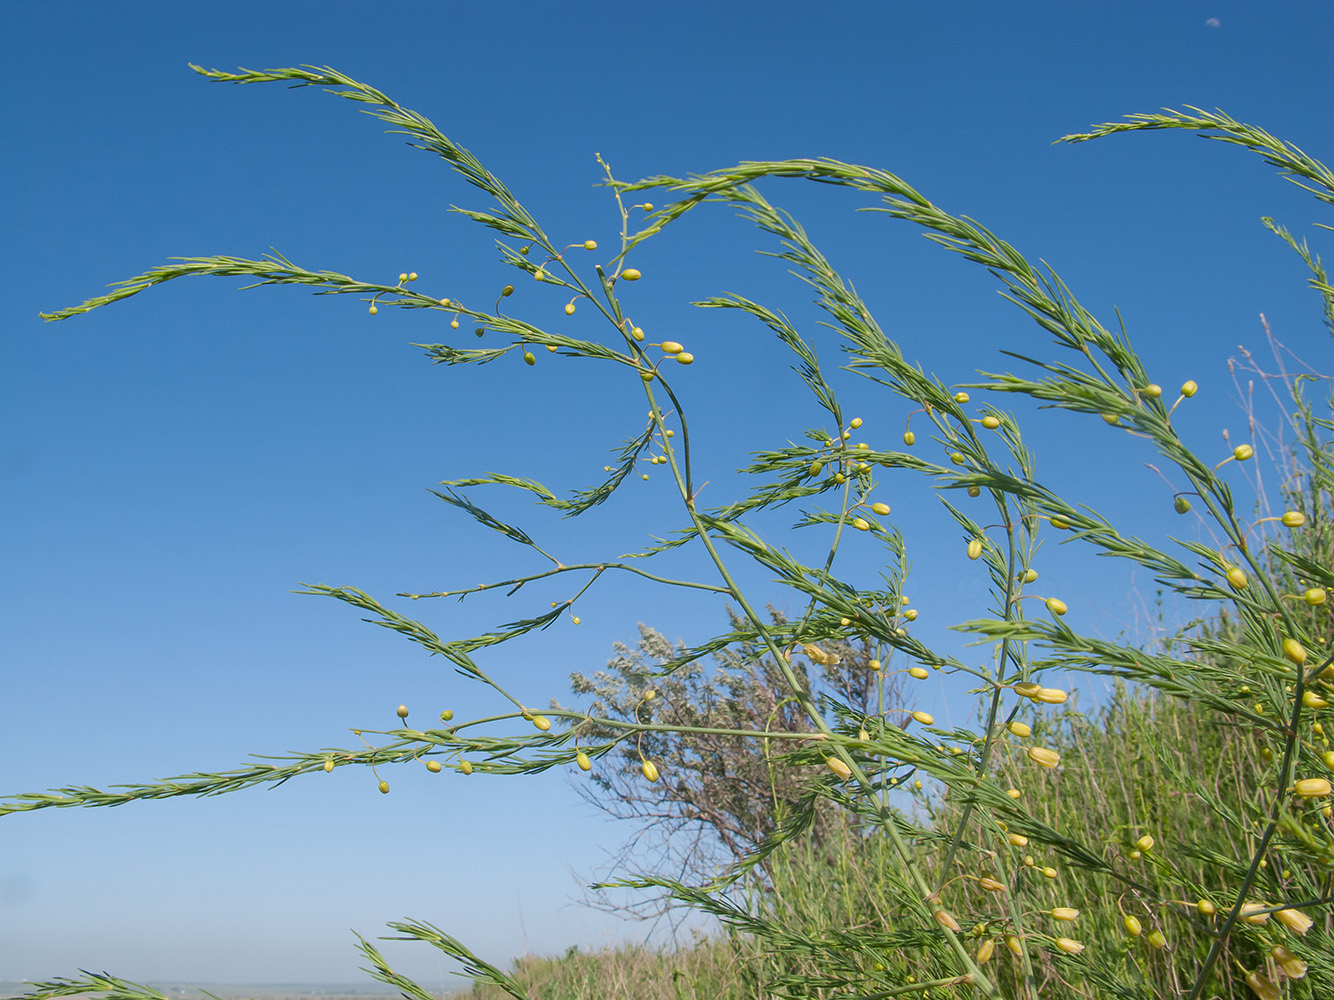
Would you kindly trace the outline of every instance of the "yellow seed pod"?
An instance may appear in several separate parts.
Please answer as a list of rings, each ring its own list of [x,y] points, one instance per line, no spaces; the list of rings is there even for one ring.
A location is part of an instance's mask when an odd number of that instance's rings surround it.
[[[934,718],[930,714],[923,711],[913,711],[912,718],[920,724],[929,726],[934,723]]]
[[[1143,852],[1148,852],[1154,847],[1155,843],[1154,838],[1147,834],[1140,837],[1136,842],[1136,848]]]
[[[658,770],[652,761],[644,760],[641,767],[641,771],[646,779],[651,782],[656,782],[659,777]]]
[[[1021,941],[1019,937],[1013,934],[1009,934],[1004,937],[1005,946],[1016,957],[1023,955],[1023,949]]]
[[[871,527],[869,522],[862,518],[856,518],[852,523],[854,528],[861,531],[868,531]]]
[[[1037,701],[1047,704],[1064,704],[1068,699],[1068,694],[1063,689],[1041,688],[1035,697]]]
[[[621,276],[627,281],[636,281],[640,279],[642,275],[638,269],[632,268],[628,268],[623,271]]]
[[[994,939],[989,938],[980,943],[976,953],[975,960],[978,965],[984,965],[993,957],[995,946]]]
[[[406,719],[409,714],[409,711],[406,705],[399,705],[396,711],[397,716],[401,719]]]
[[[1126,933],[1132,937],[1139,937],[1142,932],[1142,926],[1140,921],[1135,917],[1131,915],[1126,915],[1123,920],[1123,925]]]
[[[880,516],[885,516],[891,513],[890,505],[878,502],[873,504],[871,508],[874,513]]]
[[[550,721],[545,717],[541,715],[533,715],[530,720],[537,729],[544,732],[549,730],[551,726]]]
[[[1017,800],[1021,797],[1022,793],[1018,788],[1011,788],[1007,790],[1006,794],[1013,799]]]
[[[334,763],[332,759],[325,759],[323,766],[323,770],[327,773],[331,772],[334,768]]]
[[[1068,609],[1065,603],[1055,598],[1048,598],[1045,603],[1048,610],[1055,616],[1062,616],[1066,613]]]
[[[1050,911],[1052,918],[1060,921],[1073,922],[1079,917],[1079,910],[1068,907],[1057,907]]]
[[[1073,939],[1066,937],[1058,937],[1055,942],[1057,948],[1063,952],[1073,955],[1078,955],[1084,950],[1085,946],[1081,943]]]
[[[384,780],[381,780],[378,785],[379,791],[383,794],[388,794],[390,790],[390,787],[388,782]]]
[[[670,355],[680,354],[684,349],[682,344],[672,341],[665,341],[660,345],[663,352]]]
[[[426,763],[427,770],[433,773],[440,773],[442,769],[442,765],[438,761],[432,760]]]
[[[961,927],[953,916],[947,911],[942,908],[935,911],[934,916],[937,922],[942,926],[953,932],[957,933],[961,931]]]
[[[904,612],[904,618],[908,621],[915,621],[918,616],[918,611],[915,609],[910,609]]]
[[[1046,748],[1033,746],[1026,749],[1026,754],[1030,759],[1041,766],[1048,768],[1054,768],[1058,766],[1060,762],[1060,756],[1056,752]]]
[[[1155,929],[1149,933],[1146,937],[1147,942],[1156,950],[1163,950],[1167,945],[1167,941],[1165,935],[1161,930]]]
[[[1331,703],[1315,692],[1309,689],[1303,692],[1302,702],[1305,707],[1316,709],[1329,708]]]
[[[845,762],[836,757],[829,757],[825,759],[826,765],[841,779],[846,780],[851,777],[851,770]]]
[[[979,538],[974,538],[968,541],[967,550],[967,555],[970,560],[975,560],[979,558],[983,550],[983,543]]]
[[[1248,579],[1245,573],[1240,567],[1232,566],[1226,571],[1226,578],[1229,584],[1233,589],[1238,590],[1246,588],[1248,584]]]
[[[1155,399],[1160,397],[1162,393],[1162,387],[1156,384],[1149,384],[1143,388],[1142,392],[1145,397]]]
[[[590,251],[596,250],[598,245],[595,240],[588,240],[584,242],[583,246],[585,250]]]
[[[912,667],[908,672],[911,677],[921,680],[925,679],[929,676],[929,672],[925,668],[919,667]]]
[[[1045,867],[1041,869],[1043,876],[1051,880],[1057,878],[1058,872],[1054,867]]]
[[[1248,971],[1245,975],[1246,983],[1259,1000],[1281,1000],[1282,994],[1281,989],[1266,976],[1258,971]]]
[[[634,340],[638,342],[642,342],[645,336],[642,328],[636,326],[631,329],[631,335]]]
[[[903,438],[904,444],[907,446],[912,446],[915,441],[915,434],[911,431],[905,431]]]
[[[1282,645],[1283,653],[1285,657],[1296,665],[1301,666],[1306,662],[1307,654],[1302,644],[1295,639],[1291,638],[1284,638]]]
[[[576,755],[576,762],[579,768],[584,771],[591,771],[592,763],[586,752],[580,751]]]
[[[1317,798],[1329,796],[1331,792],[1331,783],[1325,778],[1305,778],[1297,781],[1294,786],[1296,794],[1304,798]]]
[[[1310,588],[1303,593],[1302,600],[1310,606],[1317,606],[1322,605],[1326,602],[1327,596],[1326,591],[1321,588]]]
[[[1233,458],[1237,461],[1245,461],[1254,456],[1254,449],[1249,444],[1243,444],[1235,447],[1233,453]]]
[[[1001,422],[999,418],[993,415],[988,415],[982,418],[981,422],[983,426],[988,429],[995,429],[999,427]]]
[[[470,761],[465,760],[460,762],[460,771],[466,775],[470,775],[473,771],[473,766]]]
[[[1274,917],[1288,929],[1294,933],[1304,936],[1314,924],[1313,920],[1301,911],[1294,909],[1282,909],[1274,912]]]
[[[1292,979],[1299,979],[1304,977],[1308,970],[1308,965],[1289,949],[1282,945],[1276,945],[1271,948],[1270,953],[1278,965],[1282,968],[1285,975]]]
[[[570,302],[565,305],[564,311],[567,316],[574,314],[576,310],[576,306],[574,302]]]
[[[1008,833],[1006,838],[1008,843],[1012,846],[1020,848],[1027,846],[1028,842],[1028,838],[1022,834],[1014,833]]]
[[[378,313],[378,307],[373,304],[369,308],[369,314],[373,316]]]
[[[863,424],[863,419],[859,417],[855,417],[849,422],[849,426],[853,429],[860,428]]]
[[[1287,511],[1280,518],[1281,523],[1287,527],[1294,528],[1304,525],[1306,521],[1306,515],[1299,511]]]
[[[1180,391],[1182,396],[1188,398],[1192,397],[1198,392],[1198,386],[1196,382],[1192,380],[1187,380],[1181,387]]]

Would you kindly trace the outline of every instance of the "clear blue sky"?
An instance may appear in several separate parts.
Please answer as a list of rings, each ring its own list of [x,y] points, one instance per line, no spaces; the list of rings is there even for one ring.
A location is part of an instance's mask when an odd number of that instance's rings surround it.
[[[1213,2],[867,4],[83,3],[10,1],[0,6],[3,314],[0,369],[0,793],[116,783],[235,766],[248,754],[351,744],[350,727],[390,728],[394,706],[488,714],[495,700],[339,603],[290,593],[302,582],[356,585],[386,599],[532,568],[519,554],[427,493],[440,480],[494,470],[533,476],[562,491],[590,484],[613,446],[642,427],[643,397],[606,369],[543,355],[536,367],[432,368],[409,343],[444,339],[438,314],[367,312],[358,301],[216,279],[180,281],[58,325],[36,319],[176,255],[282,253],[299,263],[381,281],[415,269],[423,290],[481,301],[510,279],[486,234],[446,208],[485,202],[440,163],[318,90],[211,85],[186,68],[328,64],[380,88],[477,153],[554,235],[612,245],[617,221],[593,156],[600,151],[622,178],[706,171],[745,159],[827,156],[886,168],[1053,266],[1109,326],[1116,306],[1164,387],[1194,377],[1204,388],[1181,425],[1206,449],[1246,430],[1225,363],[1241,343],[1262,349],[1261,312],[1282,339],[1320,368],[1328,349],[1300,262],[1258,223],[1270,214],[1328,250],[1317,206],[1252,155],[1183,134],[1136,135],[1072,147],[1050,143],[1089,124],[1168,106],[1220,107],[1330,160],[1330,6]],[[412,770],[392,771],[389,797],[359,770],[218,799],[9,816],[0,825],[0,979],[43,978],[92,968],[135,979],[344,982],[358,977],[350,927],[370,937],[406,915],[438,923],[494,960],[641,935],[578,906],[579,888],[630,833],[581,803],[567,774],[513,781]],[[781,444],[818,420],[775,344],[736,317],[692,311],[689,301],[733,290],[789,311],[834,359],[832,334],[818,333],[802,287],[754,250],[774,247],[719,207],[699,212],[638,254],[635,317],[650,333],[685,341],[700,360],[679,378],[716,503],[749,449]],[[995,293],[997,282],[841,191],[786,182],[765,189],[800,217],[911,355],[950,384],[1008,365],[997,349],[1043,351],[1045,339]],[[485,660],[533,705],[568,696],[569,671],[597,669],[640,620],[692,642],[723,624],[722,606],[617,582],[581,602],[581,617]],[[1025,423],[1051,482],[1153,537],[1185,530],[1133,440],[1051,416]],[[981,610],[954,530],[919,484],[904,481],[895,511],[908,536],[923,635],[950,644],[944,626]],[[661,475],[572,524],[490,495],[566,559],[619,555],[680,524]],[[1063,549],[1043,568],[1086,629],[1142,631],[1153,584]],[[530,612],[540,596],[411,607],[447,635],[466,635]],[[871,438],[898,436],[903,410],[847,379],[847,398]],[[592,320],[524,288],[530,319],[593,335]],[[962,723],[971,711],[961,686],[921,686],[921,707]],[[436,983],[441,965],[423,945],[390,952],[396,966]]]

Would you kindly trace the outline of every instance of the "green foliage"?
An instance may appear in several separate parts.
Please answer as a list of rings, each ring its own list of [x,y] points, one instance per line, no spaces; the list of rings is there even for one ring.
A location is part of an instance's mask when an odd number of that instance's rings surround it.
[[[495,202],[490,210],[456,209],[497,233],[501,261],[605,319],[604,341],[572,339],[500,310],[508,295],[483,308],[407,290],[414,275],[385,286],[272,258],[193,257],[122,282],[118,291],[45,317],[62,320],[181,276],[241,276],[386,304],[469,317],[488,346],[421,345],[434,363],[532,363],[535,345],[606,363],[644,389],[650,423],[620,444],[608,477],[561,500],[546,486],[508,471],[449,483],[439,497],[518,546],[516,558],[541,563],[481,587],[402,597],[460,596],[571,573],[584,582],[567,604],[530,610],[477,636],[449,639],[354,587],[312,586],[441,657],[509,705],[486,718],[384,732],[381,748],[319,751],[221,774],[198,774],[109,793],[78,787],[8,799],[0,812],[225,792],[340,765],[375,766],[422,759],[465,773],[524,774],[598,759],[607,792],[641,776],[672,784],[656,801],[673,807],[721,804],[715,830],[739,862],[701,883],[651,873],[611,884],[659,893],[723,922],[745,996],[1200,997],[1217,993],[1328,995],[1334,952],[1329,906],[1333,849],[1319,712],[1331,691],[1328,611],[1305,592],[1329,586],[1330,433],[1334,424],[1291,383],[1297,463],[1308,478],[1286,490],[1307,525],[1250,522],[1233,495],[1236,467],[1252,457],[1252,445],[1206,457],[1179,436],[1171,417],[1196,391],[1188,382],[1176,400],[1153,383],[1124,329],[1108,330],[1047,265],[1037,267],[985,226],[949,213],[892,173],[828,159],[748,162],[693,178],[606,179],[621,219],[621,248],[607,260],[583,268],[552,240],[499,180],[424,117],[332,69],[200,72],[220,82],[320,85],[408,135]],[[711,507],[697,506],[688,415],[672,385],[690,351],[645,343],[622,307],[623,284],[641,276],[625,264],[637,246],[710,201],[740,209],[815,297],[845,356],[844,369],[884,388],[881,410],[918,423],[914,450],[858,444],[812,341],[775,309],[735,295],[704,299],[700,307],[737,310],[773,332],[833,428],[807,428],[808,443],[757,450],[747,472],[755,486]],[[1056,352],[1008,353],[1021,372],[982,373],[971,392],[1016,394],[1090,419],[1091,433],[1131,433],[1172,484],[1160,502],[1188,497],[1210,540],[1161,548],[1045,484],[1014,416],[912,364],[800,226],[753,185],[774,178],[814,181],[871,196],[870,209],[921,228],[931,240],[995,275],[1005,296],[1050,337]],[[598,700],[590,710],[533,708],[482,666],[491,646],[552,625],[609,572],[723,594],[737,611],[730,630],[687,650],[645,637],[655,669],[629,655],[606,678],[577,681]],[[916,471],[936,488],[991,586],[991,606],[955,628],[991,653],[977,668],[920,641],[903,598],[909,543],[876,499],[880,469]],[[669,469],[681,516],[651,548],[615,563],[564,562],[478,504],[469,489],[509,485],[570,516],[590,514],[647,461]],[[1211,624],[1150,646],[1088,634],[1061,597],[1035,586],[1034,556],[1045,540],[1062,540],[1143,567]],[[898,703],[870,702],[871,680],[849,674],[821,698],[800,658],[828,667],[834,650],[853,649],[848,668],[870,659],[965,675],[982,692],[976,726],[947,729]],[[1252,126],[1196,110],[1130,117],[1067,141],[1147,129],[1185,129],[1255,151],[1323,203],[1334,202],[1334,176],[1316,159]],[[1041,680],[1068,671],[1133,682],[1101,716],[1055,715],[1066,696]],[[528,988],[429,925],[406,921],[392,930],[452,955],[477,981],[521,998]],[[829,539],[825,557],[811,565],[756,528],[754,512],[798,504],[797,528]],[[790,618],[765,617],[732,568],[751,562],[806,605]],[[639,568],[657,552],[691,545],[708,567],[707,579],[668,579]],[[1304,261],[1327,322],[1334,316],[1334,291],[1308,245],[1269,219],[1265,224]],[[848,545],[880,552],[883,569],[869,580],[843,574],[837,556]],[[375,977],[420,1000],[425,991],[389,970],[367,941],[362,945]],[[1126,940],[1114,930],[1122,914],[1141,920],[1141,937]],[[37,984],[30,1000],[68,994],[73,985]],[[704,680],[697,663],[719,656],[720,679]],[[732,980],[704,974],[713,995],[730,995]],[[625,196],[650,191],[668,203],[625,205]],[[143,997],[132,984],[73,984]],[[584,966],[572,956],[558,970],[573,984]],[[1207,896],[1215,913],[1185,905]]]

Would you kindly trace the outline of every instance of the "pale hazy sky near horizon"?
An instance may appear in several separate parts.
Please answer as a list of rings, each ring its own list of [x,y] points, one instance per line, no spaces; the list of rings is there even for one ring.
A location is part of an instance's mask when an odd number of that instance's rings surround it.
[[[1279,340],[1322,371],[1328,345],[1302,263],[1259,224],[1270,215],[1326,250],[1320,207],[1252,154],[1182,133],[1129,135],[1076,146],[1051,143],[1090,124],[1169,106],[1217,107],[1331,160],[1330,6],[1235,3],[815,4],[77,3],[0,4],[5,76],[2,263],[7,282],[0,367],[0,613],[1,795],[236,767],[249,754],[354,744],[349,728],[391,728],[400,701],[421,714],[490,715],[497,700],[337,602],[290,593],[304,582],[358,586],[384,599],[532,569],[517,552],[427,492],[440,481],[494,470],[535,477],[561,491],[588,486],[607,453],[642,425],[644,402],[596,366],[552,357],[479,369],[432,367],[411,344],[448,338],[437,314],[403,313],[288,288],[235,292],[242,280],[181,280],[58,325],[36,319],[177,255],[282,253],[301,264],[383,281],[417,270],[422,290],[480,301],[509,280],[488,235],[446,208],[487,204],[441,163],[319,90],[210,84],[186,67],[332,65],[422,113],[482,159],[554,235],[613,245],[618,222],[593,155],[600,152],[622,179],[702,172],[748,159],[825,156],[893,170],[947,210],[970,216],[1056,270],[1108,327],[1117,313],[1166,387],[1194,377],[1204,389],[1180,424],[1205,449],[1247,431],[1226,363],[1242,344],[1264,355],[1263,312]],[[232,796],[9,815],[0,822],[0,980],[43,979],[95,968],[132,980],[338,982],[360,979],[350,927],[370,938],[404,916],[433,922],[493,961],[641,937],[645,931],[582,907],[579,892],[632,832],[584,804],[563,772],[523,780],[429,773],[392,769],[390,796],[353,769]],[[687,343],[699,361],[678,378],[716,491],[750,451],[795,439],[821,416],[800,397],[786,357],[751,324],[690,309],[689,302],[733,290],[809,319],[808,293],[761,251],[774,246],[722,207],[700,210],[638,253],[637,322]],[[909,354],[950,384],[1014,365],[997,351],[1044,352],[1047,339],[996,294],[997,281],[844,191],[787,182],[764,188],[823,244]],[[581,600],[581,616],[487,658],[533,704],[572,702],[567,675],[599,668],[642,621],[691,642],[723,628],[724,606],[619,581]],[[1133,441],[1055,417],[1030,420],[1041,467],[1072,496],[1153,537],[1184,530]],[[931,498],[906,487],[894,513],[908,536],[922,634],[949,647],[948,625],[980,610],[981,586],[964,578],[956,532]],[[621,554],[679,526],[662,476],[572,523],[488,494],[571,560]],[[1067,548],[1044,551],[1044,572],[1089,630],[1142,632],[1152,618],[1152,582]],[[407,608],[450,636],[469,635],[533,611],[521,598]],[[905,414],[849,376],[845,393],[871,435],[897,435]],[[917,689],[919,704],[943,720],[969,721],[966,684],[934,679]],[[395,966],[434,985],[447,967],[422,945],[389,948]],[[523,289],[533,318],[563,330],[560,304]],[[837,358],[834,334],[807,325],[824,357]],[[750,573],[762,601],[788,601]],[[568,328],[594,334],[582,312]]]

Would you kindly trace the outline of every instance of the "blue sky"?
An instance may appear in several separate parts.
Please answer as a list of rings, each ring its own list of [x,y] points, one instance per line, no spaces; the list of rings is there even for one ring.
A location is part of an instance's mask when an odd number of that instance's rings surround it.
[[[1164,387],[1193,377],[1204,387],[1180,425],[1205,450],[1246,429],[1226,363],[1241,343],[1263,355],[1262,312],[1278,338],[1320,369],[1326,343],[1300,262],[1258,223],[1271,215],[1327,250],[1316,205],[1252,155],[1183,134],[1134,135],[1071,147],[1051,142],[1094,123],[1167,106],[1217,107],[1330,159],[1329,7],[1240,3],[814,4],[41,3],[0,5],[4,101],[0,259],[7,281],[0,349],[0,682],[3,794],[234,767],[248,754],[351,744],[351,727],[390,728],[395,705],[487,715],[496,701],[336,602],[291,594],[302,582],[355,585],[384,598],[531,570],[525,558],[427,493],[438,481],[496,470],[535,477],[562,491],[589,485],[614,446],[643,426],[643,394],[597,366],[556,358],[471,369],[432,367],[410,343],[446,339],[438,314],[399,313],[289,288],[238,292],[232,279],[183,280],[58,325],[36,319],[176,255],[282,253],[298,263],[382,281],[416,270],[422,290],[481,301],[511,279],[487,235],[447,208],[486,204],[440,163],[318,90],[212,85],[187,69],[330,64],[424,114],[483,160],[559,239],[614,244],[617,220],[593,153],[624,179],[705,171],[747,159],[826,156],[891,169],[948,210],[973,217],[1056,271],[1108,325],[1116,307]],[[379,796],[369,773],[346,770],[270,792],[5,817],[0,837],[0,981],[105,969],[124,978],[232,982],[357,979],[351,927],[368,936],[406,915],[437,923],[493,960],[643,935],[578,905],[579,889],[630,834],[580,801],[567,774],[515,780],[391,771],[392,795]],[[709,207],[636,252],[635,321],[687,344],[699,361],[678,379],[717,503],[750,450],[782,444],[819,419],[776,346],[740,319],[691,309],[690,301],[733,290],[787,310],[835,358],[801,287],[759,251],[773,247],[722,207]],[[803,222],[910,355],[951,384],[1009,365],[997,350],[1043,351],[1042,335],[996,295],[996,281],[838,190],[788,182],[764,189]],[[568,673],[599,668],[640,621],[692,642],[722,627],[721,604],[618,581],[580,601],[581,620],[495,652],[486,663],[534,705],[568,696]],[[1050,482],[1151,537],[1185,530],[1135,442],[1086,421],[1036,415],[1024,424]],[[919,484],[894,482],[895,513],[908,538],[923,635],[950,644],[944,626],[977,613],[982,595],[937,504]],[[511,498],[489,497],[569,561],[624,553],[680,525],[663,476],[652,477],[579,522],[559,522]],[[1145,630],[1153,584],[1076,552],[1052,550],[1044,570],[1089,630]],[[469,635],[533,609],[500,599],[410,608],[447,635]],[[872,438],[901,432],[903,408],[847,378],[845,400]],[[932,681],[918,688],[921,707],[962,723],[971,710],[962,685]],[[523,288],[528,318],[591,336],[593,321]],[[442,966],[422,946],[391,951],[396,967],[436,983]],[[751,573],[761,600],[789,601]],[[684,554],[671,567],[704,573]]]

